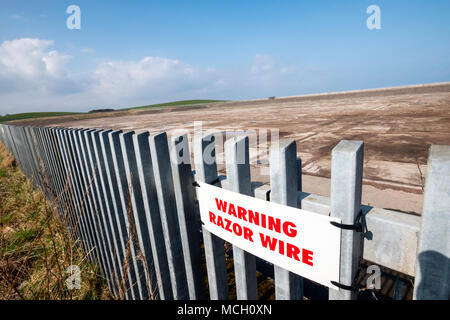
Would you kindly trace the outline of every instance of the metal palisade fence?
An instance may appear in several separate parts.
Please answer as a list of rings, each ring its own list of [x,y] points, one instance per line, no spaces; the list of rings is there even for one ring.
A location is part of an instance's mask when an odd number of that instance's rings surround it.
[[[301,190],[301,161],[297,157],[297,146],[294,140],[282,140],[270,149],[270,186],[252,183],[249,160],[249,139],[244,136],[228,139],[225,143],[226,176],[219,176],[215,159],[215,142],[213,134],[196,137],[193,142],[195,172],[188,161],[178,161],[179,157],[190,158],[188,135],[181,135],[168,138],[166,133],[151,135],[147,132],[139,133],[97,129],[74,129],[50,127],[29,127],[0,124],[0,140],[15,157],[18,164],[27,177],[33,181],[35,187],[43,190],[74,237],[79,240],[90,260],[98,263],[111,291],[120,299],[228,299],[229,295],[224,240],[209,232],[201,225],[195,190],[195,181],[211,184],[239,193],[280,204],[340,218],[343,225],[352,225],[362,213],[365,229],[356,231],[344,228],[341,232],[340,277],[340,290],[329,289],[329,299],[356,299],[355,280],[362,258],[375,264],[415,277],[414,299],[450,299],[450,146],[430,146],[422,216],[409,215],[399,212],[361,205],[364,145],[361,141],[341,141],[332,151],[331,198],[306,193]],[[258,299],[256,257],[242,249],[233,246],[234,271],[237,299]],[[277,299],[303,299],[305,278],[274,265],[275,291]]]

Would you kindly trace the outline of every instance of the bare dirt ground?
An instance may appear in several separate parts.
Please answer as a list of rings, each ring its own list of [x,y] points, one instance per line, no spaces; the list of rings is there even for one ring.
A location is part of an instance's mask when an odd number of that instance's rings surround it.
[[[246,101],[241,101],[184,107],[155,109],[62,117],[22,121],[18,122],[24,124],[75,127],[96,127],[138,131],[147,130],[152,133],[177,129],[186,129],[193,133],[194,121],[202,121],[203,130],[214,128],[219,130],[278,129],[281,138],[295,139],[298,147],[298,156],[302,158],[303,178],[303,191],[312,193],[329,196],[330,183],[331,151],[340,140],[363,140],[365,145],[365,163],[364,170],[363,203],[376,207],[387,208],[421,214],[423,197],[422,187],[427,167],[428,149],[433,144],[450,145],[450,83],[336,93]],[[252,180],[268,182],[268,176],[260,173],[259,165],[253,165]],[[223,165],[218,168],[223,170]]]

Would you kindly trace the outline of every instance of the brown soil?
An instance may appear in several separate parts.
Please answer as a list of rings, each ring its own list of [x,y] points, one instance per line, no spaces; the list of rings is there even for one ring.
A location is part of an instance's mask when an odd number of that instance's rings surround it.
[[[303,96],[249,101],[241,101],[184,107],[129,111],[33,120],[18,122],[24,124],[61,126],[70,127],[99,127],[128,130],[169,131],[175,129],[186,129],[193,133],[194,121],[202,121],[203,129],[215,128],[219,130],[278,129],[281,137],[295,139],[302,162],[304,177],[304,191],[329,196],[329,184],[332,148],[341,140],[363,140],[365,145],[365,157],[363,202],[374,206],[394,209],[410,212],[420,213],[423,201],[421,172],[425,176],[429,148],[432,144],[450,145],[450,83]],[[265,182],[269,181],[267,175],[260,175],[256,164],[252,171],[253,179]]]

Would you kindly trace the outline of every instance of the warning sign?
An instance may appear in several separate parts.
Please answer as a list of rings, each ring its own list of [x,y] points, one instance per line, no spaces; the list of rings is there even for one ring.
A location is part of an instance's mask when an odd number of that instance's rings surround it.
[[[201,219],[206,230],[242,249],[265,260],[299,275],[328,287],[338,290],[330,281],[339,281],[341,230],[329,222],[334,221],[341,224],[340,219],[270,202],[233,192],[204,183],[198,182],[200,187],[197,188]]]

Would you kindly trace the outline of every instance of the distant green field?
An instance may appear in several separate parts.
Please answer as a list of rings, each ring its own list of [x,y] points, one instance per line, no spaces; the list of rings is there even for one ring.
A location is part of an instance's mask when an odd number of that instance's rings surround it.
[[[209,103],[221,102],[225,102],[227,100],[184,100],[180,101],[177,101],[164,103],[158,104],[149,105],[134,107],[122,109],[119,110],[128,110],[145,108],[164,107],[182,106],[187,105],[191,105]]]
[[[50,117],[68,115],[78,114],[80,113],[70,112],[34,112],[30,113],[21,113],[2,116],[0,116],[0,122],[10,121],[14,120],[18,120],[34,118]]]
[[[52,117],[68,115],[81,114],[87,114],[80,112],[79,113],[73,112],[33,112],[31,113],[21,113],[8,115],[4,116],[0,116],[0,122],[37,118],[48,117]],[[220,102],[224,102],[227,100],[183,100],[181,101],[177,101],[157,104],[149,105],[119,109],[115,109],[114,111],[124,111],[131,110],[148,108],[165,107],[171,107],[191,105],[200,104]]]

